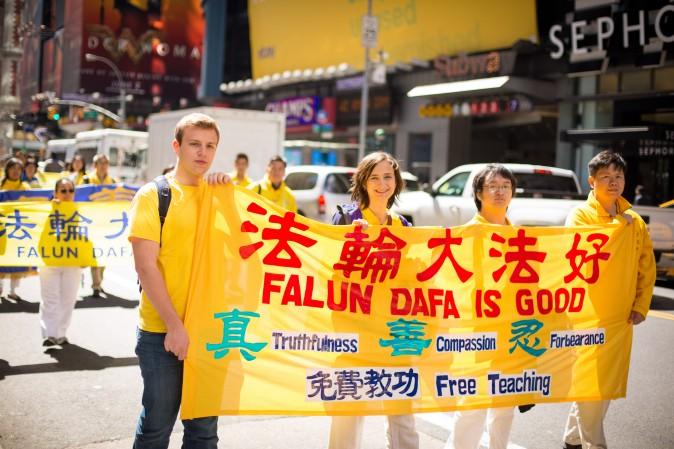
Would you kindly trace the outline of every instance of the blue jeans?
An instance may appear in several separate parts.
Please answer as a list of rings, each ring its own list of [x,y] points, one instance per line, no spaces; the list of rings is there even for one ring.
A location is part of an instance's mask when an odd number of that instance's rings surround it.
[[[166,449],[180,408],[183,372],[183,363],[172,353],[166,351],[164,347],[165,334],[148,332],[138,329],[136,350],[143,380],[142,410],[138,421],[133,449]],[[182,449],[217,449],[217,416],[182,421],[184,428]]]

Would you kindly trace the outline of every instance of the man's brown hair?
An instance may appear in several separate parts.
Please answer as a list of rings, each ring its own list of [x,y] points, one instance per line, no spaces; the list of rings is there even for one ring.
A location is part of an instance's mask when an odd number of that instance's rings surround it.
[[[404,181],[401,176],[399,163],[394,157],[387,153],[383,152],[374,152],[364,157],[358,165],[352,179],[351,191],[353,200],[359,203],[362,208],[368,208],[370,200],[367,191],[367,181],[378,163],[385,161],[389,162],[393,168],[395,180],[395,187],[394,192],[387,202],[387,208],[391,207],[397,199],[404,186]]]
[[[219,142],[220,134],[219,128],[214,119],[207,115],[200,113],[191,113],[179,119],[181,120],[176,124],[175,133],[175,140],[181,145],[184,132],[187,127],[194,127],[209,130],[214,130],[216,134],[218,143]]]

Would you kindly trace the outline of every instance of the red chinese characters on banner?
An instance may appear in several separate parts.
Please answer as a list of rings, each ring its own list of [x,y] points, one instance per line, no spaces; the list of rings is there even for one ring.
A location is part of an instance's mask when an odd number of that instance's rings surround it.
[[[514,251],[508,251],[504,254],[495,248],[490,248],[489,252],[489,256],[493,258],[504,257],[505,263],[491,275],[497,283],[501,278],[507,268],[507,264],[514,262],[516,263],[509,281],[513,283],[537,283],[539,280],[539,274],[529,262],[534,261],[539,263],[544,261],[547,254],[543,252],[528,250],[525,247],[536,245],[538,239],[534,237],[527,237],[524,229],[518,229],[517,236],[507,240],[508,247],[515,247]],[[503,244],[507,239],[496,233],[492,233],[491,241]]]
[[[248,258],[264,245],[264,241],[276,241],[275,245],[271,250],[262,260],[264,264],[269,265],[292,268],[301,268],[301,261],[289,243],[296,243],[307,248],[313,246],[317,241],[292,230],[296,229],[302,231],[308,230],[309,226],[295,221],[296,214],[292,212],[287,212],[282,216],[273,214],[269,218],[269,223],[278,224],[280,228],[264,228],[261,235],[262,240],[239,248],[239,254],[244,259]],[[265,216],[268,212],[265,208],[252,201],[247,208],[247,212]],[[244,221],[241,226],[241,232],[254,233],[260,232],[258,227],[250,221]]]
[[[406,246],[406,242],[396,236],[387,228],[382,228],[378,237],[372,241],[365,240],[368,236],[360,226],[356,226],[355,230],[344,235],[348,240],[343,244],[339,262],[333,265],[333,269],[342,271],[348,279],[353,272],[360,271],[362,280],[371,274],[370,283],[382,282],[388,277],[393,280],[398,273],[401,257],[401,249]]]
[[[451,228],[445,228],[445,238],[433,238],[428,241],[428,248],[431,249],[442,246],[442,252],[436,261],[424,271],[417,274],[417,280],[424,282],[434,277],[443,265],[445,260],[449,260],[460,281],[464,283],[474,274],[460,266],[456,260],[452,252],[452,245],[460,245],[463,239],[462,237],[452,237]]]
[[[600,259],[606,261],[610,258],[610,253],[601,251],[604,246],[609,240],[609,236],[601,233],[592,233],[587,237],[586,242],[591,243],[594,250],[592,254],[587,250],[579,249],[579,245],[581,241],[581,235],[577,233],[574,236],[573,248],[565,254],[568,260],[572,271],[564,277],[564,282],[568,283],[578,277],[590,284],[596,283],[600,273],[599,264]],[[581,271],[586,264],[591,264],[591,273],[587,276]]]

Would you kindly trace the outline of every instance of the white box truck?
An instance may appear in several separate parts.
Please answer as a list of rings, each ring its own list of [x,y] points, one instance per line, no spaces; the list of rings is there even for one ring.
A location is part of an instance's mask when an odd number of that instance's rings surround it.
[[[282,155],[285,136],[285,114],[250,110],[210,107],[194,108],[153,114],[149,116],[149,143],[148,162],[145,177],[148,181],[161,174],[164,168],[176,162],[176,157],[171,146],[177,122],[186,114],[197,112],[210,116],[217,122],[220,130],[220,140],[210,172],[229,172],[233,170],[234,160],[237,153],[247,153],[249,160],[248,176],[255,181],[263,177],[269,159],[276,155]]]

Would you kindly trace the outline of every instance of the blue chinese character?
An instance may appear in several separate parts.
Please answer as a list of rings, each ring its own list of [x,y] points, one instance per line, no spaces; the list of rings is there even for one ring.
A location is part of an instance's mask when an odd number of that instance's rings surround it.
[[[399,381],[392,386],[394,391],[399,391],[400,393],[409,397],[416,397],[418,390],[418,373],[414,371],[415,370],[411,368],[407,371],[395,371],[394,376]]]
[[[128,219],[127,214],[124,210],[122,213],[122,218],[120,219],[116,219],[110,220],[110,223],[120,223],[121,221],[122,226],[121,230],[115,234],[111,235],[106,235],[105,238],[108,239],[112,239],[120,237],[126,230],[128,226]]]
[[[513,336],[509,341],[515,344],[509,349],[509,353],[512,353],[518,346],[526,352],[531,355],[538,357],[546,351],[546,348],[537,348],[541,341],[536,336],[532,344],[529,339],[543,327],[543,323],[534,319],[530,319],[528,320],[520,320],[511,324],[511,333]]]
[[[333,387],[333,383],[331,379],[330,374],[319,371],[313,375],[307,376],[307,380],[311,382],[312,391],[308,393],[308,398],[314,397],[320,394],[321,400],[326,401],[332,401],[336,399],[336,394],[334,391],[331,395],[326,392]]]
[[[337,378],[337,388],[338,400],[341,400],[348,396],[352,397],[354,399],[359,399],[362,397],[358,393],[359,389],[363,387],[364,383],[360,376],[360,372],[353,370],[342,370],[336,372]]]
[[[371,369],[366,372],[365,383],[369,388],[366,392],[366,394],[369,398],[386,396],[391,398],[394,394],[390,391],[392,380],[392,374],[387,373],[385,369],[381,369],[381,373]]]
[[[393,349],[392,356],[411,355],[421,355],[424,349],[430,346],[431,339],[421,339],[425,334],[422,328],[428,324],[415,320],[406,320],[401,318],[395,321],[386,323],[390,329],[390,334],[393,339],[389,340],[380,339],[380,346],[385,347],[391,346]]]
[[[251,343],[245,342],[245,334],[251,318],[256,317],[260,317],[260,314],[255,312],[242,312],[235,308],[230,312],[218,313],[214,314],[214,318],[223,320],[223,337],[221,342],[216,344],[207,343],[206,347],[208,351],[214,351],[214,358],[219,359],[227,355],[230,349],[238,349],[244,358],[249,361],[253,361],[256,357],[247,351],[258,352],[268,344],[266,343]]]
[[[19,209],[14,209],[13,215],[6,216],[0,213],[0,217],[4,217],[7,219],[4,223],[4,228],[0,232],[0,237],[5,235],[8,229],[7,228],[13,227],[14,229],[7,234],[7,238],[19,240],[29,239],[33,238],[25,228],[30,229],[36,228],[36,224],[32,223],[25,223],[23,220],[29,217],[21,215]]]

